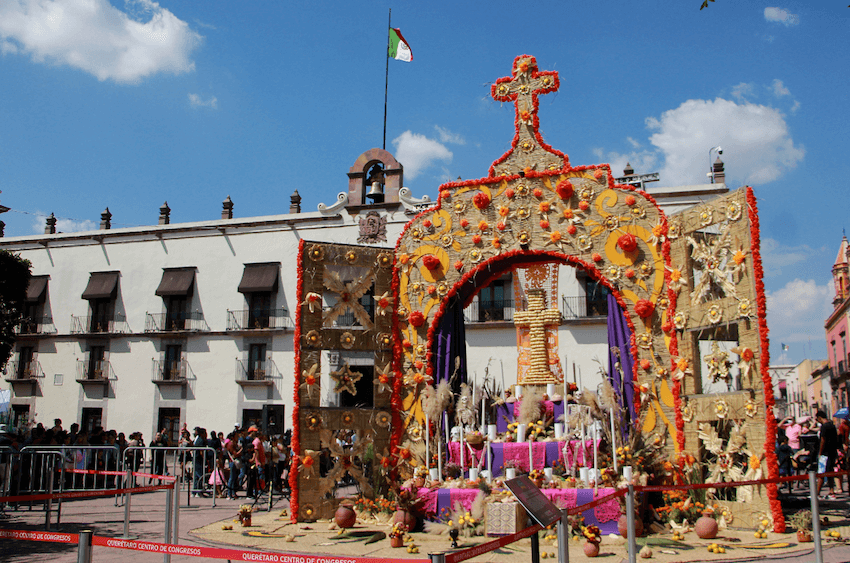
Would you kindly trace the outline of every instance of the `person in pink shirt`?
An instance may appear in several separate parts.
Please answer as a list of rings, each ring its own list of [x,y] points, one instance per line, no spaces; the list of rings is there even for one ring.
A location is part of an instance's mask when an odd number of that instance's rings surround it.
[[[803,430],[802,423],[806,422],[809,417],[800,417],[796,420],[792,417],[787,417],[780,422],[779,427],[785,431],[785,434],[788,438],[789,445],[796,453],[800,448],[800,436]]]

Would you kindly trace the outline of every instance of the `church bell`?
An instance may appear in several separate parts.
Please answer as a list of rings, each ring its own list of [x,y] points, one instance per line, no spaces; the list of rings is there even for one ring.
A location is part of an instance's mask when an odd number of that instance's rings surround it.
[[[366,197],[373,200],[374,203],[382,203],[384,199],[383,185],[379,181],[374,181],[371,186],[371,190],[367,193]]]

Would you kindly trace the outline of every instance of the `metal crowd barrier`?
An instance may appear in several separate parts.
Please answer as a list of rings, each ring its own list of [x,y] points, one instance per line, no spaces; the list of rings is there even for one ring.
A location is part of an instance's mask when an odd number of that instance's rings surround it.
[[[213,447],[163,447],[139,446],[125,448],[122,463],[123,469],[138,472],[148,470],[150,474],[163,475],[182,476],[182,484],[180,492],[185,492],[187,496],[187,505],[191,505],[191,494],[197,494],[204,495],[211,492],[212,507],[216,507],[216,500],[215,489],[208,484],[209,478],[215,467],[217,452]]]

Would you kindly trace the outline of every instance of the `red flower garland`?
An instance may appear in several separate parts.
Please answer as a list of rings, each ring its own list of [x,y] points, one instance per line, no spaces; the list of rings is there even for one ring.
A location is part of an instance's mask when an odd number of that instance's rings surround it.
[[[760,369],[762,378],[765,406],[766,432],[764,448],[769,480],[778,477],[778,464],[775,451],[776,429],[776,423],[772,408],[775,404],[771,376],[769,370],[769,347],[768,328],[766,320],[766,300],[763,279],[763,268],[760,253],[760,232],[756,201],[752,187],[746,186],[746,197],[750,222],[751,252],[756,283],[757,314],[760,340]],[[781,504],[778,499],[778,488],[775,482],[766,485],[774,523],[774,532],[781,533],[785,532],[785,523]]]
[[[298,467],[301,452],[300,441],[300,395],[301,373],[300,365],[301,355],[301,312],[302,308],[299,304],[296,308],[295,328],[293,337],[294,347],[294,366],[295,370],[294,379],[294,404],[292,412],[292,425],[291,448],[293,452],[289,476],[290,494],[290,521],[296,524],[299,508],[299,483],[298,478],[299,474]],[[302,238],[299,242],[298,255],[296,297],[296,303],[304,302],[303,279],[303,258],[306,241]]]

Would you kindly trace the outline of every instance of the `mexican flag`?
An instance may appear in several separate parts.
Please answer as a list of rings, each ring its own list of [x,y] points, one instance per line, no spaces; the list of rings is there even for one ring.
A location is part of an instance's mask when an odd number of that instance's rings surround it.
[[[398,28],[390,28],[389,35],[389,39],[388,56],[392,58],[406,62],[411,62],[413,58],[412,52],[407,42],[406,42]]]

